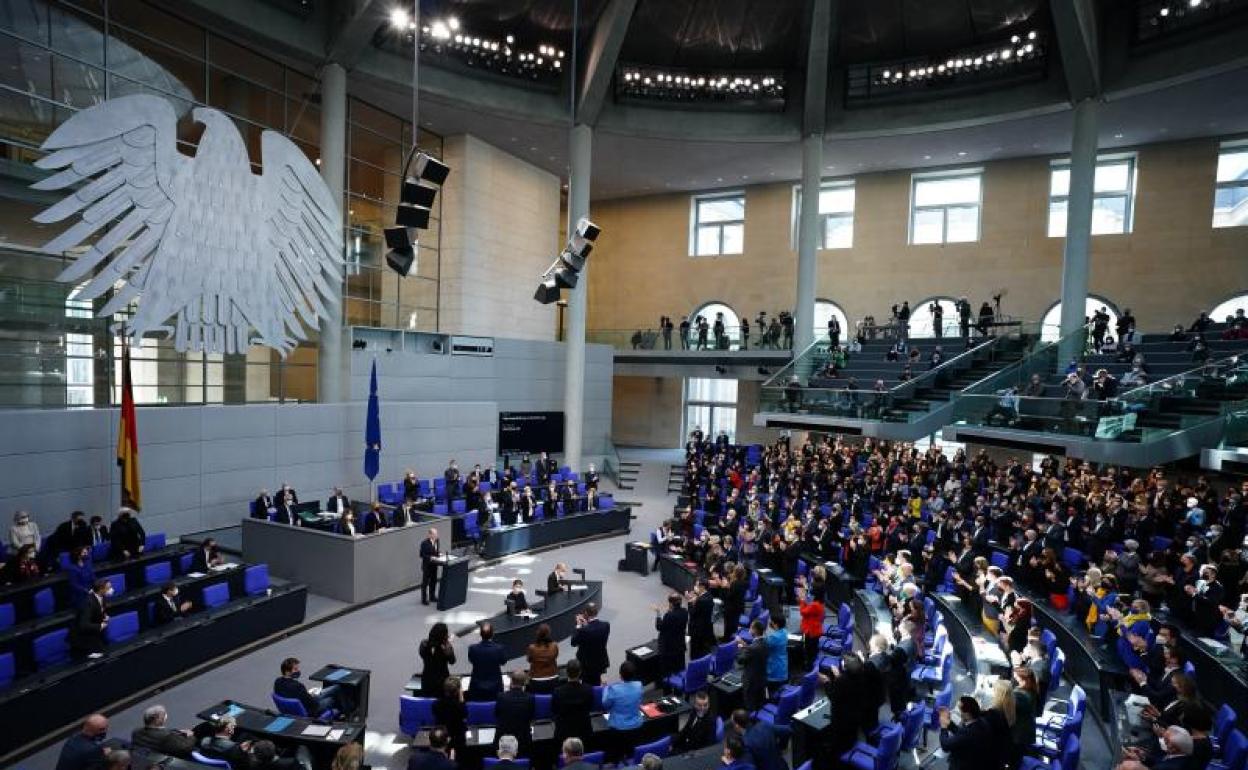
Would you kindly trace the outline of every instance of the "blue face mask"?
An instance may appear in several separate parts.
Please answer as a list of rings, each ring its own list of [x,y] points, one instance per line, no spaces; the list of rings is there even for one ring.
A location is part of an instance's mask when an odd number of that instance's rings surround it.
[[[296,670],[291,673],[291,678],[295,679],[299,679],[301,676],[301,671]]]

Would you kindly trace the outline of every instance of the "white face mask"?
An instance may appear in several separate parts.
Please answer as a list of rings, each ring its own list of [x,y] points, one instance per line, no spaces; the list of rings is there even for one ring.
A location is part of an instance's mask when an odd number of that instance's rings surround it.
[[[114,595],[115,591],[111,586],[105,590],[104,595],[106,598],[110,598]]]

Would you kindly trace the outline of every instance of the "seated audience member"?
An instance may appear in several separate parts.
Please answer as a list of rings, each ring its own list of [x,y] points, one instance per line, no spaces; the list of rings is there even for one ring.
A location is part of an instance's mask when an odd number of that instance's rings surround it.
[[[450,676],[445,681],[442,693],[433,704],[434,723],[444,726],[449,736],[449,745],[454,756],[459,757],[464,749],[466,738],[466,706],[463,699],[462,684],[458,676]]]
[[[1160,738],[1160,750],[1154,753],[1138,747],[1125,747],[1122,754],[1126,760],[1143,763],[1150,770],[1188,770],[1194,749],[1192,735],[1184,727],[1172,726],[1165,729]]]
[[[271,495],[267,489],[262,489],[252,505],[252,517],[259,519],[266,519],[276,514],[276,503],[275,498]]]
[[[280,523],[296,526],[302,526],[303,522],[293,509],[298,503],[298,498],[296,492],[288,484],[284,483],[275,496],[275,505],[274,520]]]
[[[78,609],[76,617],[69,629],[68,642],[74,657],[83,658],[102,655],[105,647],[104,632],[109,620],[106,608],[106,600],[114,594],[111,582],[106,578],[99,578],[95,582],[91,591]]]
[[[70,518],[58,525],[49,539],[52,552],[70,551],[77,547],[85,545],[92,545],[89,529],[84,512],[76,510],[70,513]]]
[[[566,564],[561,562],[556,564],[547,579],[547,597],[564,590],[567,590],[569,569]]]
[[[290,656],[280,663],[280,676],[274,680],[273,691],[277,696],[300,701],[309,717],[318,718],[320,714],[329,709],[336,709],[341,714],[348,715],[352,712],[346,689],[336,684],[325,686],[316,693],[311,692],[301,681],[301,667],[299,659]]]
[[[608,748],[608,759],[626,757],[632,746],[637,744],[636,735],[644,720],[641,708],[643,689],[642,685],[637,679],[635,667],[631,661],[626,661],[619,666],[620,681],[608,684],[603,692],[602,699],[603,706],[607,711],[606,721],[610,732],[606,740]]]
[[[570,737],[561,742],[561,753],[564,770],[596,770],[599,766],[584,761],[584,745],[582,739],[575,737]]]
[[[582,670],[580,661],[574,658],[568,662],[565,669],[567,681],[557,687],[552,696],[552,712],[555,730],[555,741],[561,741],[569,738],[588,739],[593,735],[591,716],[593,706],[593,688],[581,681]]]
[[[516,735],[504,734],[497,739],[497,755],[498,761],[494,766],[495,770],[522,770],[523,766],[516,761],[520,754],[520,742]],[[529,732],[530,727],[527,723],[524,727],[524,733]]]
[[[330,513],[341,514],[352,508],[351,502],[347,496],[342,492],[341,488],[336,486],[331,495],[327,500],[325,506],[325,510]]]
[[[122,507],[110,530],[111,556],[114,560],[131,559],[144,552],[146,533],[134,510],[127,507]]]
[[[534,642],[529,645],[526,652],[526,658],[529,665],[529,677],[533,680],[546,680],[543,684],[538,686],[538,690],[532,690],[532,685],[538,685],[536,681],[531,682],[531,691],[547,693],[553,690],[558,672],[558,665],[559,645],[552,639],[550,625],[543,623],[537,627]]]
[[[390,526],[387,520],[384,509],[378,504],[374,503],[364,517],[363,534],[372,534],[384,530]]]
[[[69,563],[64,569],[68,580],[70,602],[75,607],[79,606],[93,586],[96,578],[90,554],[90,547],[81,545],[74,548],[70,555]]]
[[[709,746],[716,742],[716,715],[711,712],[709,695],[706,690],[699,690],[693,697],[693,710],[684,725],[673,739],[671,750],[672,754],[680,754]]]
[[[458,765],[451,758],[448,754],[449,748],[449,740],[446,728],[440,726],[436,726],[429,731],[429,749],[412,751],[407,764],[407,770],[457,770]]]
[[[516,671],[511,674],[510,687],[497,698],[495,709],[495,725],[497,734],[515,736],[519,746],[518,753],[513,752],[513,757],[521,754],[531,756],[531,727],[535,714],[535,701],[532,695],[525,691],[528,681],[528,675],[523,671]],[[502,747],[501,738],[497,743],[501,752]]]
[[[217,542],[212,538],[206,538],[193,553],[190,572],[207,573],[214,567],[224,564],[224,559],[220,554]]]
[[[30,545],[38,549],[42,542],[39,527],[31,518],[27,511],[18,510],[14,516],[14,522],[9,531],[8,547],[16,552],[25,546]]]
[[[523,581],[517,579],[513,581],[511,589],[505,598],[505,607],[508,614],[515,615],[528,611],[529,607],[526,595],[525,596]]]
[[[338,529],[340,534],[350,537],[355,537],[362,534],[355,522],[355,515],[353,511],[349,510],[339,517]]]
[[[201,753],[210,758],[224,760],[230,763],[231,767],[247,768],[252,741],[235,742],[234,735],[237,727],[235,718],[226,716],[221,718],[215,723],[212,734],[201,742],[199,749]]]
[[[180,599],[180,592],[177,584],[172,581],[168,581],[162,585],[160,594],[153,604],[153,625],[157,627],[163,626],[183,617],[192,609],[192,602]]]
[[[99,713],[90,715],[85,718],[79,731],[73,734],[64,744],[58,757],[55,770],[96,770],[103,766],[111,750],[102,744],[106,737],[109,724],[107,717]]]
[[[145,709],[143,713],[143,726],[131,731],[131,746],[154,752],[188,759],[195,745],[193,732],[186,729],[174,729],[167,727],[168,715],[164,706],[157,704]]]
[[[14,584],[32,582],[39,579],[42,573],[37,560],[37,553],[35,547],[31,545],[25,545],[6,563],[4,582]]]

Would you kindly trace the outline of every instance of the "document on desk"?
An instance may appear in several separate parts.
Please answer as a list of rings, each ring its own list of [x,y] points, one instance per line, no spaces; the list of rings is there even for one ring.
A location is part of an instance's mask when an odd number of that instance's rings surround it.
[[[639,647],[635,647],[632,651],[635,655],[643,657],[651,654],[653,650],[647,646],[643,646]]]
[[[293,723],[293,719],[289,717],[277,717],[264,727],[265,732],[282,732],[286,728]]]
[[[569,586],[569,590],[583,591],[588,589],[588,585],[584,584],[573,584]]]
[[[202,578],[206,576],[206,573],[200,572],[190,572],[185,575],[191,578]]]
[[[331,727],[326,725],[322,725],[310,724],[304,728],[301,734],[305,736],[316,737],[325,737],[330,733]]]
[[[330,732],[325,736],[328,741],[339,741],[345,733],[345,728],[339,728],[328,731]]]
[[[495,734],[495,728],[491,727],[482,727],[477,730],[478,743],[482,744],[493,743]]]

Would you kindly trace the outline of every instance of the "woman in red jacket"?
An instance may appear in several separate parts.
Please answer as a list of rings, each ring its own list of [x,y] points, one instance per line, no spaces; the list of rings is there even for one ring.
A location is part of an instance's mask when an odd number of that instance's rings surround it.
[[[823,631],[823,626],[826,608],[818,596],[808,596],[805,578],[799,576],[796,594],[799,603],[800,621],[800,630],[803,638],[806,667],[813,666],[819,650],[819,644]]]

